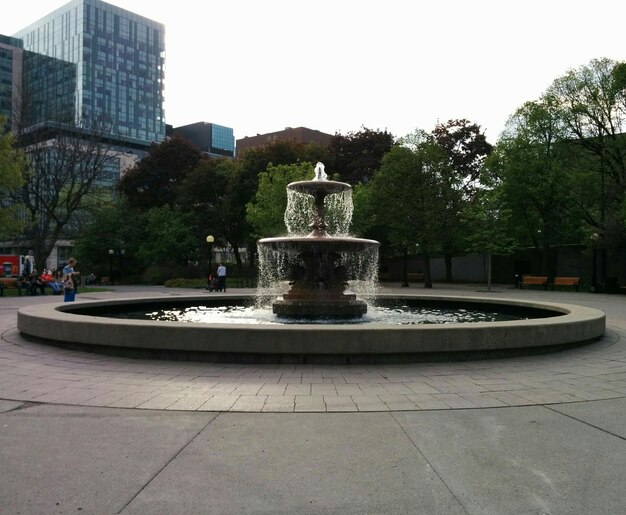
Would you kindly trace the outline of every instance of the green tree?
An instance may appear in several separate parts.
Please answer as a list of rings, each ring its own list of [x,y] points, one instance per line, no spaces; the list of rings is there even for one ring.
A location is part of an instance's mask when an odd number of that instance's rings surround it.
[[[589,64],[570,71],[555,80],[546,93],[553,97],[559,108],[559,115],[567,131],[565,137],[578,143],[594,160],[586,160],[595,173],[597,187],[580,193],[588,197],[590,193],[596,197],[594,203],[589,203],[583,198],[578,202],[590,231],[599,234],[599,247],[601,254],[600,280],[603,281],[606,272],[607,250],[611,248],[621,248],[626,242],[626,230],[621,213],[626,196],[626,140],[624,133],[626,126],[626,63],[605,59],[593,59]]]
[[[110,275],[110,270],[112,263],[108,250],[125,251],[123,258],[118,254],[116,266],[123,277],[138,280],[148,265],[140,260],[137,252],[140,244],[143,240],[150,237],[146,230],[144,221],[140,214],[120,198],[113,202],[105,205],[95,212],[92,219],[81,231],[75,241],[75,252],[84,274],[94,272],[97,275]]]
[[[266,237],[282,235],[286,232],[284,216],[287,205],[287,193],[286,188],[289,183],[302,180],[309,180],[313,178],[314,164],[305,162],[297,164],[276,166],[270,165],[265,172],[261,173],[259,177],[259,185],[254,200],[247,205],[247,219],[257,237]]]
[[[122,176],[118,188],[133,207],[143,210],[161,206],[174,204],[178,193],[178,188],[186,176],[197,166],[201,159],[201,153],[190,143],[178,135],[159,144],[153,144],[144,158]]]
[[[450,167],[462,185],[466,198],[471,198],[476,190],[482,166],[487,156],[492,152],[493,148],[491,144],[487,142],[485,134],[481,130],[481,126],[466,119],[454,119],[442,124],[438,124],[433,131],[432,135],[437,143],[442,147],[449,160]]]
[[[108,130],[107,123],[96,123],[87,128],[77,127],[67,127],[63,130],[43,128],[35,134],[23,135],[21,139],[28,162],[23,184],[13,201],[22,204],[25,215],[25,225],[21,234],[24,244],[33,250],[36,263],[44,263],[61,237],[74,237],[84,222],[102,203],[110,201],[112,190],[112,170],[116,166],[117,154],[104,137]]]
[[[330,159],[326,164],[329,175],[337,175],[339,179],[352,185],[368,182],[379,168],[384,155],[389,152],[394,144],[394,136],[386,131],[374,130],[363,128],[358,132],[345,135],[337,134],[332,138],[329,145]]]
[[[466,229],[463,225],[461,215],[464,204],[475,196],[479,188],[479,175],[484,162],[492,149],[479,125],[471,123],[465,119],[455,119],[436,126],[432,133],[434,140],[442,149],[447,158],[449,167],[449,181],[448,200],[440,214],[443,224],[441,234],[441,245],[444,256],[445,268],[445,278],[447,282],[452,282],[452,257],[460,251],[464,250],[463,239]]]
[[[475,195],[471,202],[466,204],[463,214],[466,227],[471,228],[471,232],[466,235],[466,250],[485,255],[487,272],[487,289],[491,292],[492,266],[492,255],[510,255],[515,249],[517,242],[509,233],[511,217],[511,210],[502,207],[504,203],[500,197],[501,189],[483,189]]]
[[[161,282],[166,279],[181,275],[189,262],[198,260],[198,243],[197,238],[188,223],[187,215],[167,205],[150,209],[142,215],[142,224],[145,228],[145,236],[138,245],[137,255],[146,267],[145,277],[152,282]]]
[[[185,179],[181,185],[177,204],[190,215],[190,223],[197,236],[199,242],[204,242],[206,235],[210,234],[215,237],[219,245],[229,244],[232,249],[239,269],[243,266],[239,249],[248,243],[250,229],[245,217],[245,208],[248,198],[240,163],[231,159],[203,160]],[[206,245],[202,245],[200,254],[210,251]]]
[[[17,215],[20,207],[18,204],[13,204],[7,201],[12,197],[15,197],[23,183],[23,174],[26,166],[26,162],[24,154],[15,148],[15,142],[11,133],[5,130],[6,119],[0,116],[0,238],[4,239],[14,236],[21,230],[22,226]]]
[[[445,155],[440,146],[424,133],[418,133],[404,141],[403,145],[396,146],[383,158],[380,169],[374,176],[371,182],[371,202],[375,209],[377,223],[387,227],[390,244],[397,250],[405,253],[417,244],[424,261],[424,279],[426,288],[432,288],[429,260],[432,253],[440,249],[441,218],[440,214],[444,208],[449,192],[449,166]]]
[[[521,106],[510,119],[493,155],[488,159],[485,171],[491,174],[501,193],[499,197],[511,211],[515,224],[510,231],[521,241],[530,242],[542,256],[542,274],[554,276],[555,270],[550,270],[550,264],[556,262],[551,257],[551,250],[555,245],[577,241],[577,227],[573,224],[574,200],[571,194],[573,184],[568,163],[571,149],[564,141],[564,128],[558,114],[558,110],[552,98],[547,96],[536,102],[528,102]]]
[[[304,144],[289,140],[279,140],[261,147],[256,147],[245,150],[241,156],[238,156],[244,176],[246,176],[249,183],[248,191],[251,192],[250,200],[255,193],[258,182],[258,178],[261,173],[266,171],[270,164],[277,165],[290,165],[305,162],[310,162],[315,163],[319,161],[327,163],[330,158],[328,149],[320,145],[313,143]]]
[[[328,148],[314,143],[304,144],[287,140],[279,140],[265,146],[248,149],[238,156],[238,171],[232,184],[233,192],[232,200],[236,202],[237,210],[246,210],[246,206],[254,200],[259,183],[260,174],[265,172],[270,164],[277,166],[297,164],[305,162],[314,163],[320,161],[326,163],[330,160]],[[252,268],[256,260],[256,241],[249,232],[253,230],[248,226],[248,234],[246,238],[248,246],[248,254]],[[243,220],[241,214],[239,219]]]

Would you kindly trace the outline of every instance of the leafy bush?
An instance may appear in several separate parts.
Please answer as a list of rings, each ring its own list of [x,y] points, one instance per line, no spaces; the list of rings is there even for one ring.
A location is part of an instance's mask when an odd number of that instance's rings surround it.
[[[206,285],[206,279],[196,279],[178,278],[174,278],[165,281],[164,285],[167,287],[182,288],[204,288]]]

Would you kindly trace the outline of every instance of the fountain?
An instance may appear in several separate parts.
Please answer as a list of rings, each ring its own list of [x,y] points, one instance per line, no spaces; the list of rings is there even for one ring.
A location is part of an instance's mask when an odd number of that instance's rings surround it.
[[[601,311],[574,305],[501,298],[424,295],[378,295],[375,308],[369,310],[364,298],[372,295],[375,283],[379,243],[375,241],[350,237],[347,232],[351,221],[351,187],[345,183],[328,180],[322,164],[317,163],[314,180],[288,184],[288,207],[284,214],[289,236],[261,239],[258,243],[260,258],[260,290],[256,296],[235,294],[185,295],[175,292],[170,295],[85,301],[85,294],[77,303],[35,304],[18,310],[18,328],[25,336],[57,344],[108,352],[217,361],[245,362],[364,363],[421,361],[435,356],[439,359],[561,349],[598,340],[605,333],[605,315]],[[257,297],[270,299],[271,306],[260,317],[255,314]],[[430,311],[425,324],[417,319]],[[467,318],[468,311],[477,311],[477,317]],[[396,319],[397,311],[403,312],[403,322]],[[153,319],[155,312],[165,313],[164,317]],[[205,308],[212,313],[205,318]]]
[[[260,276],[263,281],[261,288],[271,287],[271,283],[286,279],[291,288],[272,303],[273,313],[283,317],[308,318],[349,318],[361,316],[367,312],[367,303],[346,289],[350,282],[358,280],[371,283],[375,280],[379,245],[377,241],[350,237],[340,234],[329,234],[329,226],[326,221],[327,213],[332,208],[337,219],[333,225],[337,232],[342,232],[348,227],[352,215],[351,188],[347,183],[328,180],[323,164],[318,162],[315,169],[315,179],[290,183],[287,187],[289,201],[285,214],[286,224],[290,235],[286,237],[265,238],[258,241]],[[304,235],[299,232],[302,225],[295,222],[302,211],[310,214],[309,233]],[[307,199],[314,209],[306,209]],[[293,205],[306,207],[301,210],[295,209]],[[329,196],[337,196],[334,202]],[[304,194],[304,199],[296,197]]]

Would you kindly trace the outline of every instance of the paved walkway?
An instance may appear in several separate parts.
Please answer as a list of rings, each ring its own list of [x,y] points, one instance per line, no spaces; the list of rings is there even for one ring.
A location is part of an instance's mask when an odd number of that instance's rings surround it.
[[[452,294],[541,299],[592,306],[607,312],[607,334],[600,342],[568,351],[538,356],[450,363],[350,366],[312,365],[234,365],[129,359],[60,349],[26,341],[16,330],[16,309],[31,302],[57,302],[57,297],[0,297],[0,512],[5,513],[374,513],[534,513],[626,513],[623,485],[626,469],[626,296],[500,288],[495,293],[477,292],[475,287],[442,288]],[[119,288],[116,293],[80,294],[78,299],[145,295],[145,288]],[[149,294],[178,295],[183,291],[149,288]]]
[[[12,400],[70,405],[194,411],[275,412],[325,412],[402,411],[537,405],[621,398],[626,396],[626,338],[620,338],[624,333],[624,320],[615,317],[626,313],[626,296],[605,296],[568,292],[522,291],[509,288],[493,293],[476,292],[476,287],[452,290],[453,294],[527,297],[590,305],[608,312],[608,331],[602,341],[589,346],[555,354],[453,363],[430,363],[391,365],[251,365],[196,363],[121,358],[60,349],[26,341],[15,328],[15,308],[30,302],[58,302],[58,297],[27,297],[2,299],[2,343],[0,347],[0,398]],[[145,295],[145,291],[122,287],[115,297]],[[159,295],[179,295],[181,290],[151,289]],[[112,293],[78,295],[79,300],[107,297]]]

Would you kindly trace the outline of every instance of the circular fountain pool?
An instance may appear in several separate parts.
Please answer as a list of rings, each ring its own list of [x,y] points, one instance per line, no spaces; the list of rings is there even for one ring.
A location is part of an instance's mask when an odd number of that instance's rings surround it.
[[[525,302],[517,300],[458,297],[440,297],[428,295],[380,296],[382,305],[388,310],[398,309],[398,303],[420,309],[453,310],[458,313],[469,312],[482,313],[479,317],[495,312],[509,320],[447,323],[382,323],[376,320],[377,307],[371,317],[359,323],[278,323],[274,317],[271,323],[228,321],[223,316],[210,323],[197,323],[133,319],[122,313],[142,312],[147,313],[203,305],[225,312],[254,304],[253,296],[197,295],[186,297],[165,297],[86,302],[71,304],[27,306],[18,311],[18,328],[25,335],[54,342],[108,351],[142,351],[168,357],[179,357],[219,361],[298,362],[329,362],[333,363],[415,361],[434,358],[450,359],[508,353],[545,351],[591,342],[601,337],[605,329],[605,315],[600,311],[580,306],[540,302]]]
[[[141,304],[135,307],[121,305],[85,307],[79,310],[80,314],[131,320],[147,320],[167,322],[181,322],[211,324],[266,324],[273,325],[296,324],[326,325],[333,324],[355,324],[408,325],[495,322],[544,318],[558,315],[555,311],[526,306],[505,305],[486,303],[482,304],[453,302],[450,298],[445,301],[428,300],[409,297],[399,298],[391,298],[377,297],[375,302],[370,304],[365,315],[351,318],[339,317],[298,318],[276,315],[270,306],[239,299],[238,300],[214,302],[210,299],[204,302],[173,301],[168,304]]]

